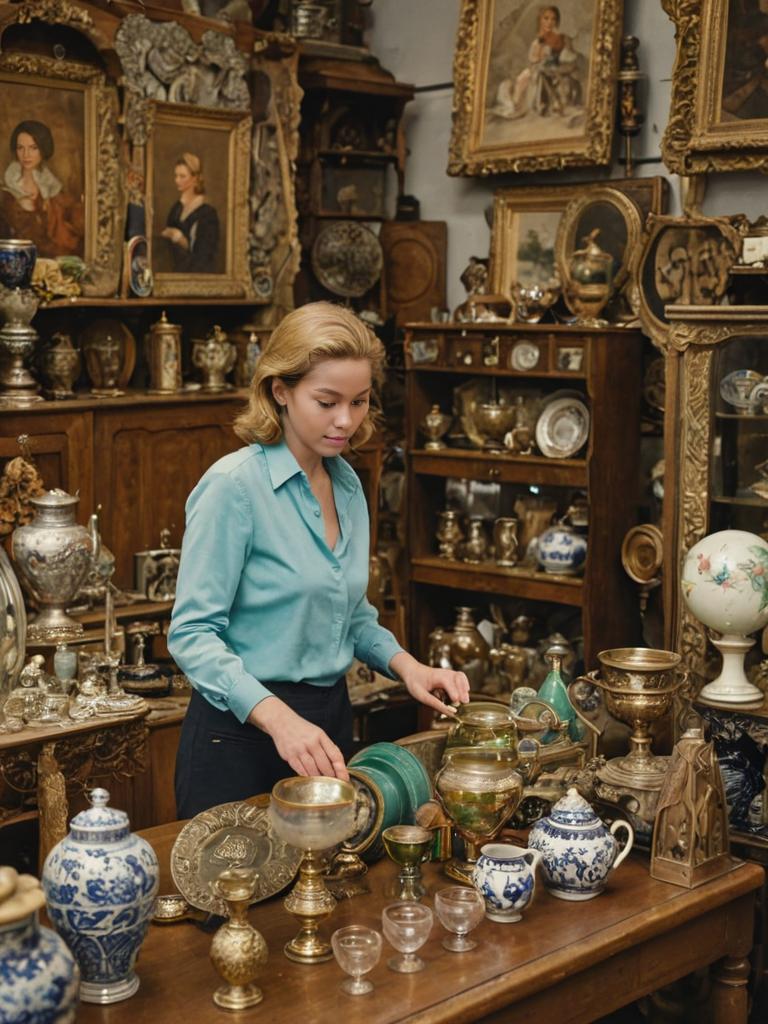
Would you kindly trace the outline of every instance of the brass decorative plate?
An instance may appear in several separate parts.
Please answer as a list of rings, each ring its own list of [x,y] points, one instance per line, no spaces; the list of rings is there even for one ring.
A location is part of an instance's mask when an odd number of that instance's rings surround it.
[[[253,867],[258,873],[258,881],[252,903],[256,903],[280,892],[294,879],[303,855],[301,851],[288,845],[273,832],[268,815],[269,798],[265,797],[256,803],[234,802],[220,805],[198,814],[182,828],[171,851],[170,864],[173,881],[181,894],[192,907],[223,916],[227,915],[224,902],[214,894],[213,883],[223,870],[233,867]]]
[[[354,221],[335,221],[326,225],[317,235],[311,251],[311,265],[314,273],[321,285],[336,295],[344,297],[361,297],[372,288],[380,278],[383,265],[383,254],[379,240],[372,230],[365,225]]]

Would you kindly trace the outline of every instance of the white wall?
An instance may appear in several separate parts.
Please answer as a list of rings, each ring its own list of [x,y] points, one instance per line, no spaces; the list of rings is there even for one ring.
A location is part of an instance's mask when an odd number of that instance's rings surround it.
[[[610,172],[593,170],[517,175],[497,175],[489,179],[448,177],[446,170],[451,124],[452,89],[448,87],[420,94],[406,108],[405,127],[410,152],[406,176],[406,191],[420,198],[422,219],[448,221],[448,306],[453,309],[465,296],[458,278],[470,255],[487,256],[491,234],[484,213],[492,205],[493,192],[500,187],[570,181],[589,181],[608,176],[624,177],[623,168],[617,163]],[[397,79],[419,87],[451,82],[453,52],[461,0],[375,0],[368,40],[372,52]],[[674,27],[662,10],[659,0],[625,0],[625,32],[638,36],[640,68],[648,76],[642,87],[640,105],[646,118],[641,134],[634,142],[634,156],[659,161],[639,164],[636,175],[664,175],[671,180],[671,213],[679,213],[677,180],[667,172],[659,157],[660,143],[668,117],[671,75],[675,52]],[[758,173],[711,175],[703,210],[709,214],[746,213],[752,220],[765,211],[768,197],[766,178]]]

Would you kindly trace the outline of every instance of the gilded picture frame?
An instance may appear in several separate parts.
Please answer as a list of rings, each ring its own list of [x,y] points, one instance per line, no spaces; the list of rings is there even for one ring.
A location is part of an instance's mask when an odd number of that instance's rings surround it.
[[[241,111],[156,102],[148,105],[148,127],[146,151],[146,202],[149,255],[154,281],[153,294],[160,297],[253,297],[253,287],[248,258],[251,117]]]
[[[759,4],[737,4],[732,0],[661,0],[664,10],[675,25],[677,49],[673,70],[669,120],[662,141],[662,158],[671,171],[685,176],[713,171],[733,171],[768,168],[768,88],[764,83],[765,53],[759,39],[768,37],[768,12],[761,10]]]
[[[490,247],[489,289],[493,293],[511,297],[511,286],[514,281],[527,285],[536,283],[543,284],[557,272],[555,253],[558,232],[563,212],[571,201],[583,196],[586,200],[592,193],[608,186],[624,194],[637,205],[642,221],[651,213],[664,213],[668,200],[668,182],[659,176],[645,178],[613,179],[595,183],[520,187],[499,189],[494,195],[493,222]]]
[[[117,294],[120,280],[124,210],[123,176],[118,137],[118,100],[116,88],[109,84],[102,70],[79,63],[14,52],[0,55],[0,86],[4,100],[0,114],[0,135],[4,149],[10,144],[14,151],[0,171],[4,183],[0,233],[32,238],[38,248],[38,258],[79,257],[87,267],[80,283],[84,296],[107,297]],[[36,182],[36,198],[30,199],[24,184],[27,155],[20,156],[25,143],[35,159],[28,169]]]
[[[454,59],[454,92],[448,173],[452,175],[482,175],[505,172],[526,172],[577,166],[597,166],[610,164],[615,118],[616,83],[622,26],[623,0],[562,0],[555,6],[536,0],[463,0]]]

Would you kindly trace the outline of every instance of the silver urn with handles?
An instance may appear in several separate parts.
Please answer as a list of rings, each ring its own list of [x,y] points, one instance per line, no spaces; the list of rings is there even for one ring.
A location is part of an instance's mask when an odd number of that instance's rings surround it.
[[[39,611],[28,623],[27,639],[33,642],[58,642],[82,636],[84,627],[66,614],[66,607],[74,600],[92,565],[93,541],[88,529],[76,522],[75,515],[79,498],[59,489],[53,489],[30,499],[36,513],[32,523],[15,529],[12,539],[12,554],[22,584],[35,601]]]

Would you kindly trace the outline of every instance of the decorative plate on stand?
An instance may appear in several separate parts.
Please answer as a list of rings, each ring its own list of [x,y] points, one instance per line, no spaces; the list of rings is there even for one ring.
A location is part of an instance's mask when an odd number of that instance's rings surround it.
[[[535,429],[536,442],[543,455],[550,458],[568,458],[574,456],[586,443],[589,433],[590,414],[586,405],[578,399],[571,397],[562,397],[549,402],[539,417]]]
[[[213,883],[223,870],[233,867],[247,867],[256,869],[258,876],[257,886],[251,903],[255,903],[274,895],[291,883],[297,873],[303,853],[280,839],[273,831],[268,817],[269,797],[265,795],[254,802],[236,802],[221,804],[197,815],[182,828],[171,851],[170,864],[173,881],[181,894],[192,907],[226,917],[226,904],[214,894]]]
[[[353,221],[334,221],[322,229],[316,237],[311,253],[312,270],[322,286],[334,294],[346,298],[361,297],[374,286],[381,276],[383,261],[382,247],[375,233],[364,224]]]

